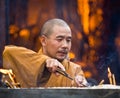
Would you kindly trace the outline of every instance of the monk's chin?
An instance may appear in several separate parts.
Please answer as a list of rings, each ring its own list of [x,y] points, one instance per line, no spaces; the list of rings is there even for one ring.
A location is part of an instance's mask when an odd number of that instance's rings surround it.
[[[65,59],[67,58],[65,57],[57,57],[56,59],[61,62]]]

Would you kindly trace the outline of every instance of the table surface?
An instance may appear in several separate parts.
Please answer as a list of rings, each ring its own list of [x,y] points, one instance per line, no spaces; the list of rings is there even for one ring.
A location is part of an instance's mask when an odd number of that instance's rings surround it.
[[[68,87],[54,87],[50,88],[52,87],[46,88],[21,88],[23,89],[19,88],[14,89],[10,88],[0,88],[0,98],[120,98],[120,88],[119,86],[107,85],[103,85],[101,86],[86,87],[84,88]]]

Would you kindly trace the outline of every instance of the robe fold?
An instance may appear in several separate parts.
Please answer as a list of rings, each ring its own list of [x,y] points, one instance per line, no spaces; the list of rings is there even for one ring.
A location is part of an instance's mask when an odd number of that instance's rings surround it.
[[[50,58],[42,53],[42,49],[41,48],[39,52],[35,52],[31,50],[24,47],[12,46],[5,46],[5,48],[3,52],[3,68],[8,69],[12,69],[12,70],[16,77],[16,81],[19,82],[22,88],[40,87],[67,87],[76,86],[76,84],[74,83],[68,78],[60,74],[61,75],[55,75],[54,73],[50,73],[46,67],[46,59]],[[66,59],[62,62],[61,62],[63,66],[64,66],[67,73],[73,78],[77,75],[84,75],[82,70],[80,66]],[[6,79],[8,79],[7,77]]]

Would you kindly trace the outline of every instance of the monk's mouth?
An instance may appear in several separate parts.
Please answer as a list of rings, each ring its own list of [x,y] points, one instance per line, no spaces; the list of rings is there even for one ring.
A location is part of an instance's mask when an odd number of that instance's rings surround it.
[[[68,52],[62,51],[57,52],[61,55],[63,55],[63,56],[68,54]]]

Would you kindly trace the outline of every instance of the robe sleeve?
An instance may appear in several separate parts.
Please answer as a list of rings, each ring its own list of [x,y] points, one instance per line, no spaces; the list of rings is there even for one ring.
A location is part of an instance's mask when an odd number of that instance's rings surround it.
[[[87,83],[87,80],[86,79],[83,71],[80,65],[74,63],[70,64],[73,66],[71,66],[74,73],[74,79],[75,77],[81,75],[79,76],[83,76],[83,80],[85,84],[84,85],[88,84]],[[75,81],[72,81],[72,86],[78,87],[77,86],[77,85]]]
[[[45,69],[45,63],[46,59],[50,58],[49,57],[45,55],[39,54],[33,51],[23,47],[11,46],[5,46],[5,48],[3,52],[3,68],[8,69],[12,69],[12,70],[16,77],[17,82],[19,82],[21,86],[22,87],[24,88],[35,87],[37,86],[38,78],[39,77],[41,77]]]

